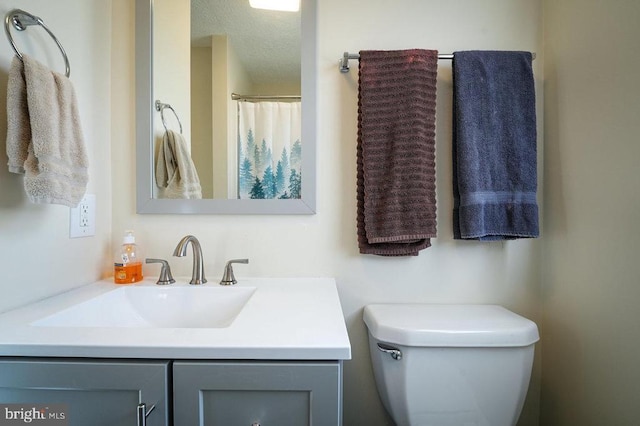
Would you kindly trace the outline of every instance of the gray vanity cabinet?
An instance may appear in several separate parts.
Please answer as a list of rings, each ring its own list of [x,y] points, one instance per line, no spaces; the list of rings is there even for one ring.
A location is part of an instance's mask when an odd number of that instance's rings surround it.
[[[164,426],[169,424],[168,409],[169,361],[123,361],[52,359],[21,359],[1,358],[0,363],[0,404],[62,404],[69,411],[65,413],[69,426],[134,426],[138,424],[138,404],[147,403],[147,412],[155,403],[155,407],[146,418],[146,426]]]
[[[342,365],[339,361],[331,362],[186,362],[175,361],[173,365],[174,415],[175,425],[186,426],[332,426],[341,425],[342,377]]]
[[[337,426],[342,425],[342,363],[338,361],[191,361],[29,358],[0,358],[0,404],[63,405],[68,426]],[[142,420],[138,406],[144,402],[149,415]]]

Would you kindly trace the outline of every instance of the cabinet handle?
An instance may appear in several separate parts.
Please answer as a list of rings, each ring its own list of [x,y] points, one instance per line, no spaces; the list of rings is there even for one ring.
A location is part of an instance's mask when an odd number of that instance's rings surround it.
[[[137,426],[146,426],[146,419],[155,408],[156,406],[155,404],[151,406],[151,407],[147,412],[146,408],[146,404],[144,403],[140,403],[137,407]]]

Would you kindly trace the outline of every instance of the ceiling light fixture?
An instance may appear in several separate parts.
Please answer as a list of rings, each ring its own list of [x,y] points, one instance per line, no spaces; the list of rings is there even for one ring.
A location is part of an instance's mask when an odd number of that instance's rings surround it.
[[[249,0],[251,7],[259,9],[263,9],[283,11],[288,11],[295,12],[299,11],[300,7],[300,0]]]

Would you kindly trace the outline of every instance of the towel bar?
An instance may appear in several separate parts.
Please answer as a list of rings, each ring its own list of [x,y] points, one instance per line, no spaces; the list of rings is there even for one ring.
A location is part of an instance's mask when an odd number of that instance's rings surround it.
[[[61,43],[56,37],[48,28],[40,18],[20,9],[14,9],[5,14],[5,32],[9,42],[16,55],[22,60],[23,58],[22,54],[17,47],[10,32],[10,23],[17,31],[24,31],[28,26],[35,25],[40,25],[51,37],[54,40],[61,52],[65,63],[65,74],[68,78],[70,75],[70,64],[66,53]]]
[[[231,98],[232,100],[243,101],[277,101],[281,100],[290,101],[301,101],[301,95],[243,95],[232,93]]]
[[[349,64],[349,60],[353,59],[357,61],[360,57],[359,54],[344,52],[343,57],[339,61],[339,68],[340,72],[345,73],[349,72],[350,69]],[[439,54],[438,57],[439,60],[452,60],[454,56],[453,54]],[[532,59],[536,59],[536,54],[532,52]]]

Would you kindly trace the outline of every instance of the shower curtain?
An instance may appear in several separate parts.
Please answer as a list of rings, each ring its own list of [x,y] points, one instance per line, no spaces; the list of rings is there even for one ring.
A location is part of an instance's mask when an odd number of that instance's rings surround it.
[[[238,199],[275,199],[300,198],[302,177],[301,162],[302,147],[301,142],[301,102],[239,102],[238,111]]]

